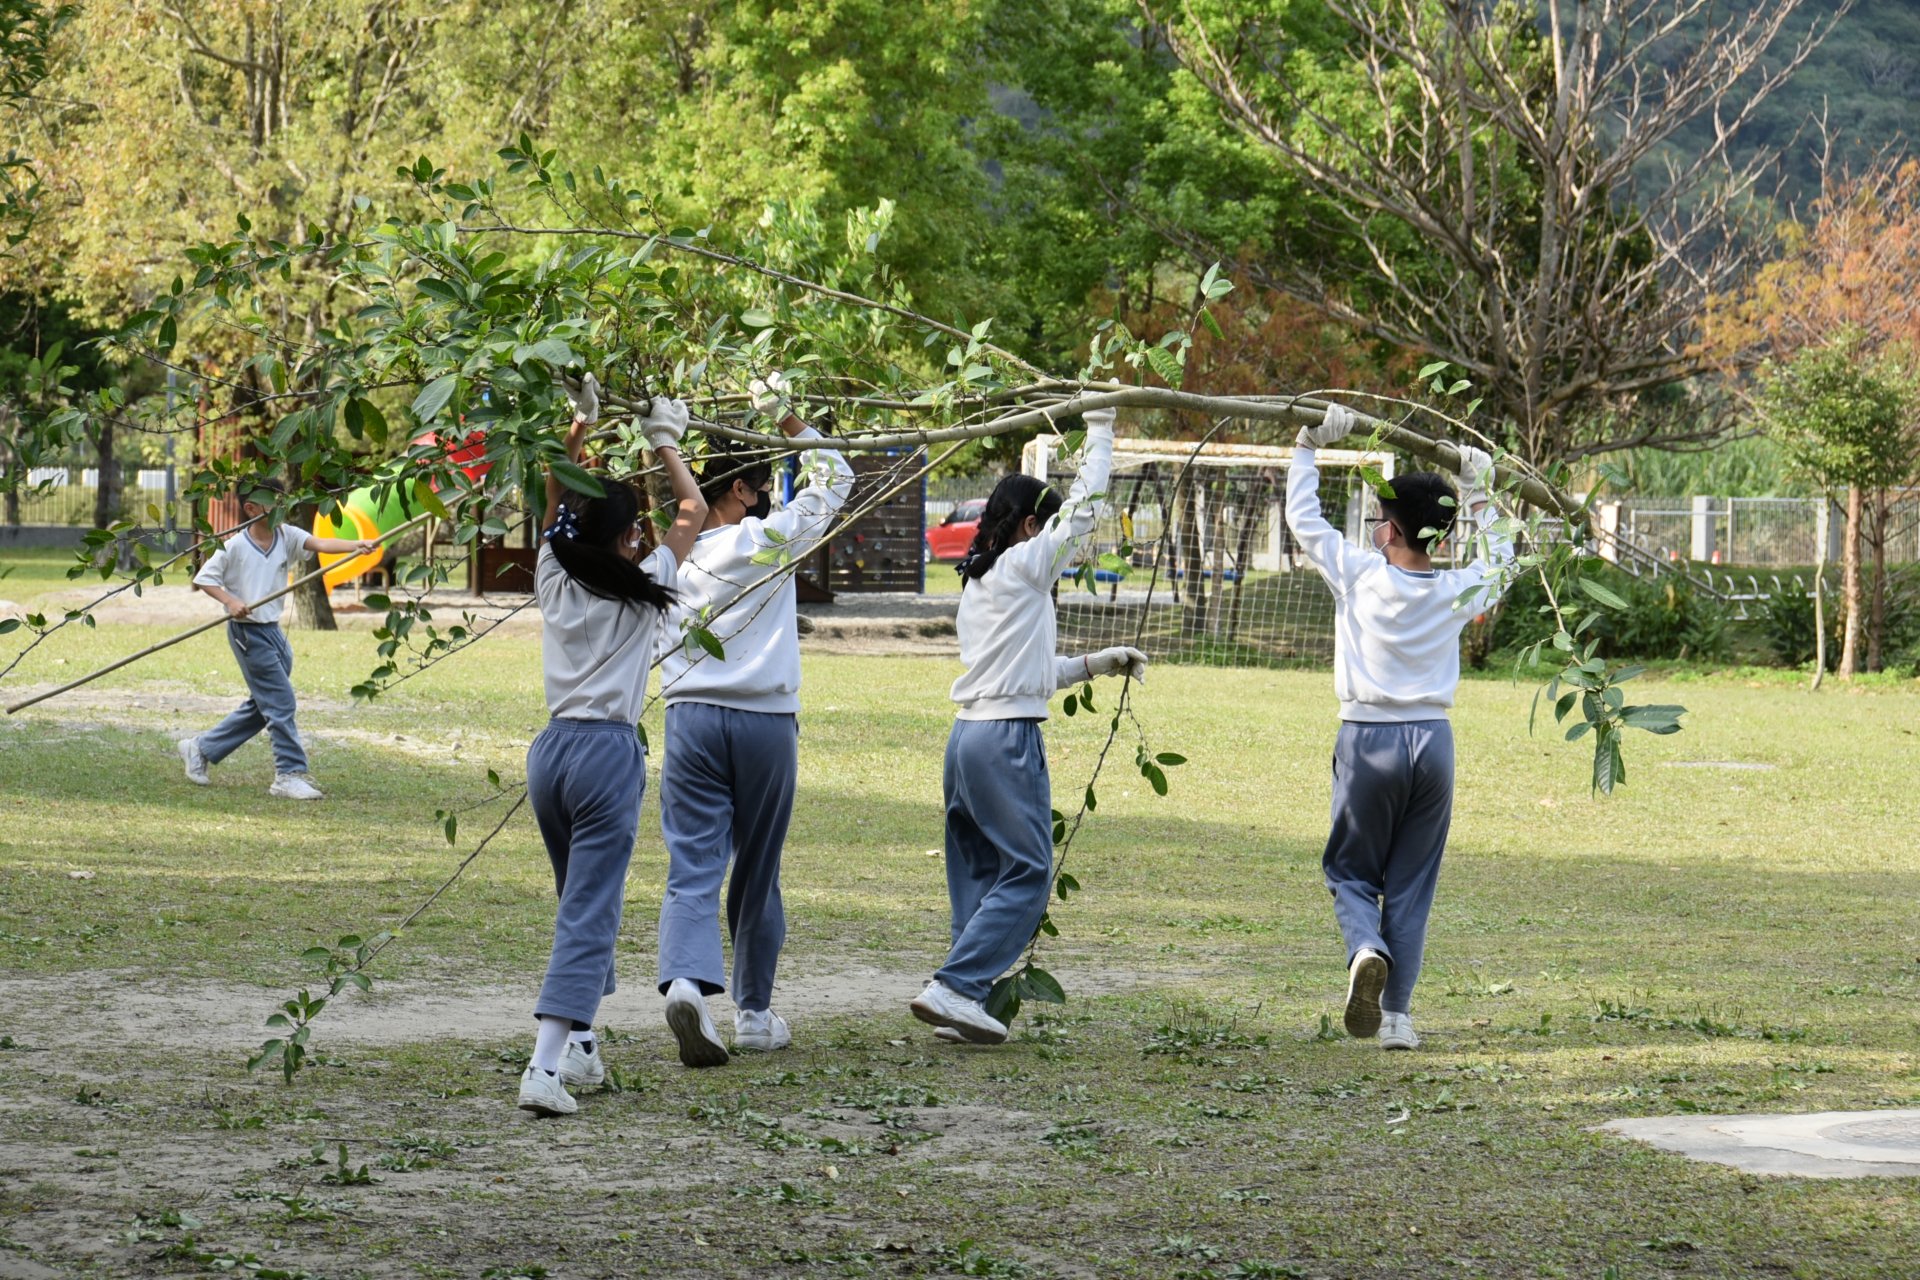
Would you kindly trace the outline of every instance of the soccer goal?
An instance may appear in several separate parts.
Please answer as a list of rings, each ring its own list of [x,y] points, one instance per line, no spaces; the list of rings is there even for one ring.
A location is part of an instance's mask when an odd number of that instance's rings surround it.
[[[1334,604],[1321,576],[1305,560],[1284,521],[1286,476],[1293,450],[1270,446],[1122,439],[1116,441],[1106,508],[1088,557],[1096,589],[1063,578],[1057,598],[1061,650],[1075,653],[1118,644],[1137,644],[1158,660],[1232,666],[1318,666],[1332,661]],[[1323,449],[1317,453],[1324,516],[1357,545],[1364,545],[1366,516],[1378,512],[1362,466],[1390,479],[1396,462],[1390,453]],[[1023,450],[1022,470],[1062,488],[1072,481],[1075,459],[1060,453],[1060,436],[1040,436]],[[1132,548],[1124,576],[1115,557],[1129,543]]]

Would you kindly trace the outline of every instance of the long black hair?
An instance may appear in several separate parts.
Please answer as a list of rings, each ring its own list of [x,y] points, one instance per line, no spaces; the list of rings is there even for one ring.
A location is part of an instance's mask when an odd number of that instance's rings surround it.
[[[619,551],[619,542],[632,534],[639,512],[639,498],[630,485],[603,479],[604,497],[594,498],[570,491],[561,505],[563,514],[545,533],[561,568],[587,591],[602,598],[649,605],[663,611],[675,601],[675,593]]]
[[[1043,525],[1062,507],[1062,498],[1056,490],[1037,478],[1016,472],[1002,478],[995,486],[978,523],[975,536],[966,554],[955,568],[964,581],[981,579],[991,570],[1001,554],[1013,544],[1015,531],[1027,516],[1036,516]]]

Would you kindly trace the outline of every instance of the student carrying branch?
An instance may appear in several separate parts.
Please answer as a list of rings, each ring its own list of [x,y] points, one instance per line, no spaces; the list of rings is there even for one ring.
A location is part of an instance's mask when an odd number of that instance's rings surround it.
[[[642,420],[642,431],[667,477],[676,501],[675,520],[651,555],[642,556],[643,515],[634,489],[606,478],[599,498],[566,490],[550,471],[546,483],[547,510],[534,580],[543,623],[542,652],[546,700],[552,718],[527,752],[527,790],[554,875],[558,901],[553,948],[534,1012],[538,1026],[532,1057],[520,1080],[518,1107],[541,1115],[572,1114],[577,1104],[564,1086],[597,1086],[606,1074],[591,1031],[600,1000],[615,989],[614,955],[645,781],[645,752],[636,730],[666,610],[675,599],[669,585],[700,529],[708,507],[677,449],[690,417],[683,402],[655,397]],[[577,464],[599,409],[597,382],[588,374],[571,392],[576,408],[564,451]]]
[[[1021,474],[1007,475],[994,488],[967,556],[957,566],[964,585],[955,623],[965,672],[953,684],[950,697],[959,706],[945,756],[946,868],[951,910],[952,945],[947,958],[909,1010],[943,1039],[992,1044],[1006,1040],[1007,1028],[982,1005],[996,979],[1018,960],[1044,915],[1050,891],[1053,853],[1050,785],[1042,729],[1054,692],[1104,674],[1143,677],[1148,658],[1136,648],[1114,647],[1083,656],[1057,656],[1054,590],[1063,571],[1091,538],[1104,503],[1113,447],[1114,410],[1086,413],[1086,441],[1078,475],[1066,500],[1041,480]]]
[[[1334,687],[1342,715],[1333,756],[1332,828],[1323,855],[1324,874],[1347,949],[1349,982],[1343,1025],[1356,1038],[1379,1036],[1383,1049],[1410,1050],[1419,1044],[1411,1018],[1411,995],[1422,964],[1429,915],[1450,826],[1455,753],[1448,715],[1458,685],[1460,634],[1475,612],[1494,601],[1501,567],[1512,558],[1511,544],[1490,532],[1493,460],[1481,449],[1460,448],[1464,498],[1438,473],[1416,472],[1395,477],[1370,528],[1370,548],[1353,547],[1321,514],[1315,452],[1352,434],[1353,414],[1336,404],[1319,424],[1301,429],[1288,475],[1286,519],[1307,558],[1329,583],[1335,603]],[[1436,571],[1430,556],[1454,527],[1458,508],[1464,505],[1483,556],[1462,568]],[[1483,587],[1474,611],[1458,607],[1463,592]]]
[[[279,623],[284,604],[279,599],[248,606],[287,586],[290,563],[312,553],[369,552],[375,541],[317,537],[308,530],[278,521],[285,490],[270,477],[247,480],[239,489],[242,516],[251,523],[226,540],[193,578],[193,585],[220,603],[228,613],[228,641],[249,691],[249,698],[210,731],[176,743],[189,781],[201,786],[212,784],[208,771],[265,728],[272,745],[276,773],[268,794],[287,799],[316,800],[324,797],[309,775],[309,764],[295,720],[296,697],[291,678],[293,651]]]

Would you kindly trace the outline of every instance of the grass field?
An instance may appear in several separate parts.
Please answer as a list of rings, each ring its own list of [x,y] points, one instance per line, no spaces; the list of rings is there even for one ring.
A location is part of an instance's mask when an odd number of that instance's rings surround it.
[[[1335,709],[1324,673],[1156,668],[1137,700],[1154,748],[1188,755],[1162,800],[1126,769],[1111,774],[1072,858],[1083,885],[1042,954],[1072,998],[1023,1016],[1015,1042],[994,1051],[937,1045],[904,1009],[944,949],[938,774],[953,663],[925,658],[809,658],[800,797],[785,866],[790,935],[780,999],[797,1033],[792,1050],[696,1074],[677,1065],[650,984],[663,857],[648,795],[605,1040],[622,1088],[588,1095],[572,1120],[538,1122],[511,1108],[551,925],[551,880],[530,818],[517,815],[450,894],[376,964],[374,992],[347,994],[314,1023],[314,1058],[291,1086],[243,1066],[267,1014],[312,976],[298,954],[312,944],[393,926],[498,818],[485,771],[513,782],[543,717],[536,639],[500,637],[365,707],[344,692],[374,664],[365,632],[293,637],[321,804],[272,802],[267,746],[252,743],[197,789],[181,778],[170,740],[209,725],[236,699],[237,677],[217,631],[0,726],[0,1277],[265,1275],[326,1277],[859,1276],[1142,1277],[1894,1277],[1915,1275],[1920,1180],[1777,1180],[1682,1160],[1590,1131],[1615,1116],[1920,1106],[1920,856],[1914,849],[1920,696],[1909,681],[1807,695],[1783,675],[1675,675],[1659,692],[1692,708],[1682,735],[1632,741],[1627,788],[1596,802],[1579,749],[1525,731],[1530,689],[1487,679],[1464,685],[1456,718],[1461,766],[1454,831],[1416,1011],[1427,1045],[1392,1057],[1338,1036],[1341,954],[1318,873]],[[64,630],[0,689],[51,684],[162,637],[157,627]],[[1079,794],[1106,724],[1078,716],[1048,729],[1056,799]],[[20,602],[67,583],[52,557],[17,559],[0,595]],[[471,804],[450,847],[433,811]]]

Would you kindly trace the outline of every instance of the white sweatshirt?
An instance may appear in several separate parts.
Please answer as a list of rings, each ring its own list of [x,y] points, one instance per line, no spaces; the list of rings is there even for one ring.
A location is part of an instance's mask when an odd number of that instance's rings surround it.
[[[1113,445],[1111,425],[1088,430],[1079,472],[1062,507],[1033,538],[1005,550],[985,576],[965,583],[956,620],[961,659],[968,669],[953,685],[950,695],[962,720],[1047,719],[1051,694],[1085,676],[1080,659],[1055,656],[1057,629],[1053,590],[1062,572],[1092,535],[1105,498]]]
[[[786,506],[763,520],[751,518],[700,533],[674,583],[679,597],[662,640],[662,695],[666,703],[699,702],[748,711],[797,714],[801,674],[793,577],[781,569],[816,549],[852,492],[855,475],[838,449],[813,449],[802,454],[802,486]],[[688,628],[702,625],[720,641],[725,657],[714,658],[689,637]],[[797,438],[819,438],[819,432],[807,428]]]
[[[1492,505],[1483,508],[1476,537],[1487,557],[1458,569],[1415,572],[1393,566],[1376,550],[1353,546],[1323,518],[1318,495],[1319,476],[1312,448],[1297,448],[1288,474],[1286,519],[1307,558],[1328,582],[1335,600],[1334,684],[1343,720],[1394,723],[1446,718],[1459,681],[1459,636],[1469,621],[1496,600],[1493,587],[1456,608],[1460,594],[1493,578],[1514,553],[1508,539],[1482,537],[1494,516]]]
[[[314,536],[308,531],[287,523],[276,529],[273,543],[264,552],[253,539],[249,530],[243,530],[226,539],[192,579],[195,585],[220,587],[248,604],[289,585],[291,562],[308,556]],[[283,612],[285,597],[252,609],[245,621],[258,624],[276,624]]]
[[[536,557],[535,595],[543,620],[541,644],[545,695],[551,716],[558,719],[605,720],[636,724],[644,707],[648,673],[666,620],[663,611],[646,604],[609,599],[592,592],[574,580],[561,566],[549,542],[543,542]],[[676,560],[671,549],[662,545],[641,562],[641,567],[658,581],[672,582]]]

